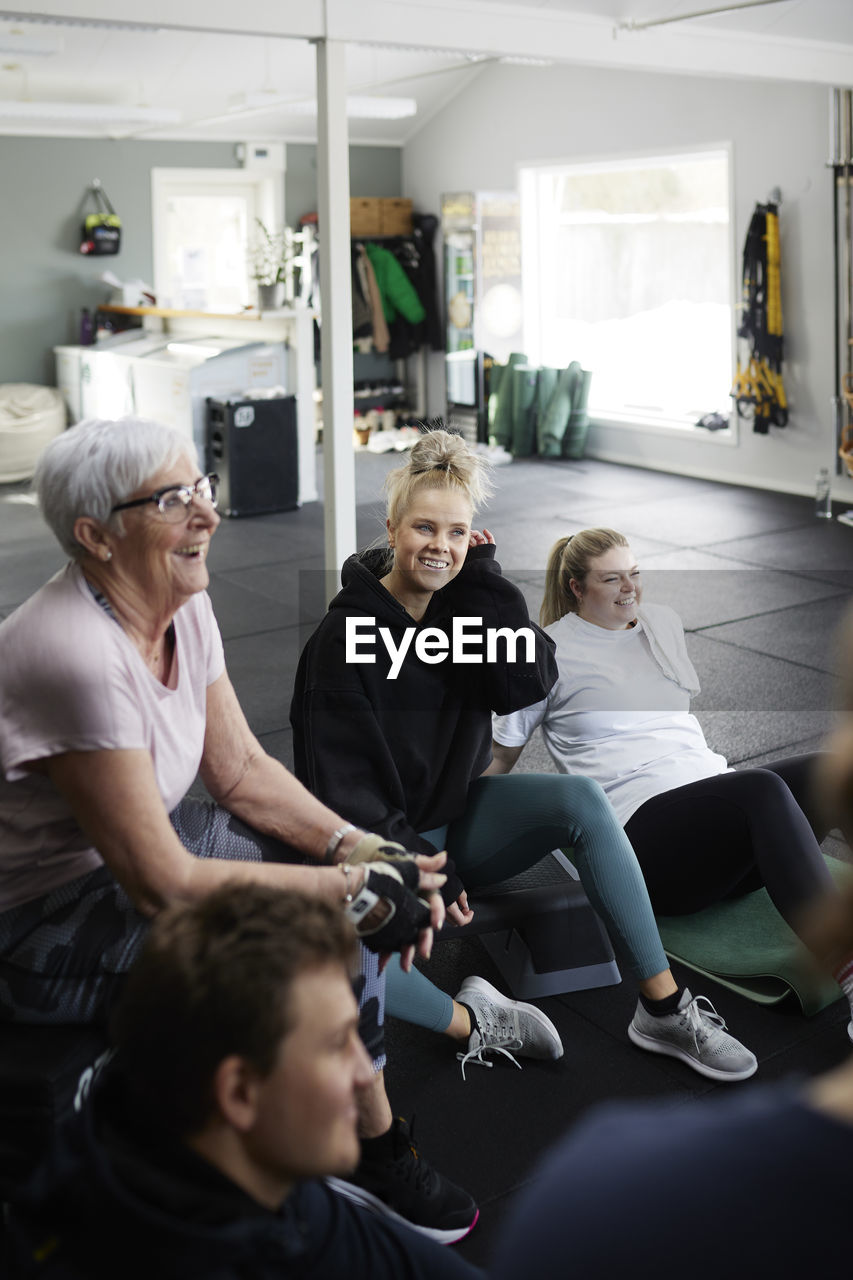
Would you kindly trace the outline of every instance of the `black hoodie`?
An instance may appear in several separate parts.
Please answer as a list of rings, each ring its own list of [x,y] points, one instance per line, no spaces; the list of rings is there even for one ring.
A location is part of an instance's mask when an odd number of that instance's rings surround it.
[[[68,1126],[53,1156],[10,1210],[7,1268],[0,1273],[11,1280],[339,1280],[476,1280],[483,1274],[439,1244],[345,1201],[320,1181],[298,1182],[277,1213],[264,1207],[193,1150],[133,1116],[123,1094],[120,1078],[108,1075],[91,1104]]]
[[[342,571],[343,586],[300,657],[291,709],[296,776],[321,800],[350,821],[424,854],[436,850],[418,834],[443,826],[464,814],[469,784],[483,773],[491,758],[491,711],[503,714],[534,704],[546,696],[557,676],[553,642],[531,621],[520,589],[502,576],[493,544],[470,549],[460,574],[433,596],[422,620],[418,624],[379,581],[388,568],[387,551],[371,551],[347,559]],[[451,639],[453,619],[465,617],[486,628],[531,628],[535,644],[534,660],[527,663],[524,642],[519,644],[512,662],[502,641],[497,641],[498,662],[471,664],[446,660],[430,665],[415,655],[413,637],[396,680],[387,678],[393,663],[377,629],[387,627],[395,647],[399,647],[406,629],[438,628]],[[375,619],[375,664],[346,662],[346,619]],[[369,637],[371,629],[365,624],[361,635]],[[365,639],[361,651],[371,651]]]

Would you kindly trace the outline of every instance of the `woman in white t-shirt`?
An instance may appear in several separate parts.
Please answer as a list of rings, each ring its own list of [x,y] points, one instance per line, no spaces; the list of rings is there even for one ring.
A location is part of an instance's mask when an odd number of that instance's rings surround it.
[[[625,536],[599,527],[557,541],[549,556],[541,623],[555,641],[559,677],[546,699],[526,709],[493,720],[493,773],[509,772],[538,726],[559,772],[594,777],[606,792],[638,857],[656,914],[686,914],[765,885],[778,911],[796,931],[804,909],[834,888],[818,844],[827,833],[809,794],[815,755],[803,755],[750,769],[730,770],[725,758],[709,749],[698,721],[689,711],[691,697],[700,690],[678,616],[667,605],[641,605],[640,571]],[[843,964],[836,975],[853,1004],[853,964]]]

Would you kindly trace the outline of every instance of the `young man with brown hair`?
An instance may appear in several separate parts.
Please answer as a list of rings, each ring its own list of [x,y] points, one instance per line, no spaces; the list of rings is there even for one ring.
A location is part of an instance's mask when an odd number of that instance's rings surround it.
[[[154,922],[112,1020],[115,1054],[83,1115],[12,1217],[13,1275],[58,1280],[157,1276],[159,1280],[277,1280],[306,1275],[316,1280],[426,1280],[430,1277],[472,1280],[481,1273],[430,1239],[349,1203],[321,1180],[328,1175],[348,1174],[358,1163],[357,1098],[372,1080],[371,1062],[359,1037],[352,983],[356,936],[340,912],[320,900],[259,886],[232,884],[193,904],[167,909]]]

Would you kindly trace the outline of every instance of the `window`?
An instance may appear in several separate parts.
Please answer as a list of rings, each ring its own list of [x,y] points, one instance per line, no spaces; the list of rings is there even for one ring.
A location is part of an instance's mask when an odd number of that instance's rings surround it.
[[[155,277],[154,287],[160,306],[234,313],[256,301],[249,271],[248,248],[255,237],[255,220],[260,217],[270,228],[282,225],[283,174],[277,171],[156,169],[152,171],[152,193]]]
[[[734,257],[731,239],[728,150],[717,149],[698,153],[526,168],[521,173],[525,324],[527,356],[535,363],[563,368],[574,359],[593,372],[588,409],[593,417],[634,424],[691,425],[710,411],[728,412],[732,370],[732,277]]]

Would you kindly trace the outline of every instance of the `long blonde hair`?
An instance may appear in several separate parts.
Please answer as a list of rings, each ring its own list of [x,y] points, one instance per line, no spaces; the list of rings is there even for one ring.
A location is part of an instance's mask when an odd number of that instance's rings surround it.
[[[583,530],[576,534],[561,538],[553,546],[548,556],[544,597],[540,612],[540,622],[542,626],[548,626],[570,612],[578,612],[579,602],[570,585],[572,578],[582,584],[590,569],[590,562],[615,547],[625,547],[629,545],[625,536],[612,529],[600,527]]]
[[[410,506],[416,492],[423,488],[454,488],[462,491],[475,511],[494,490],[487,472],[489,465],[484,458],[474,452],[462,437],[441,428],[424,433],[414,444],[406,464],[389,472],[385,480],[386,502],[386,515],[391,527],[395,527]]]

